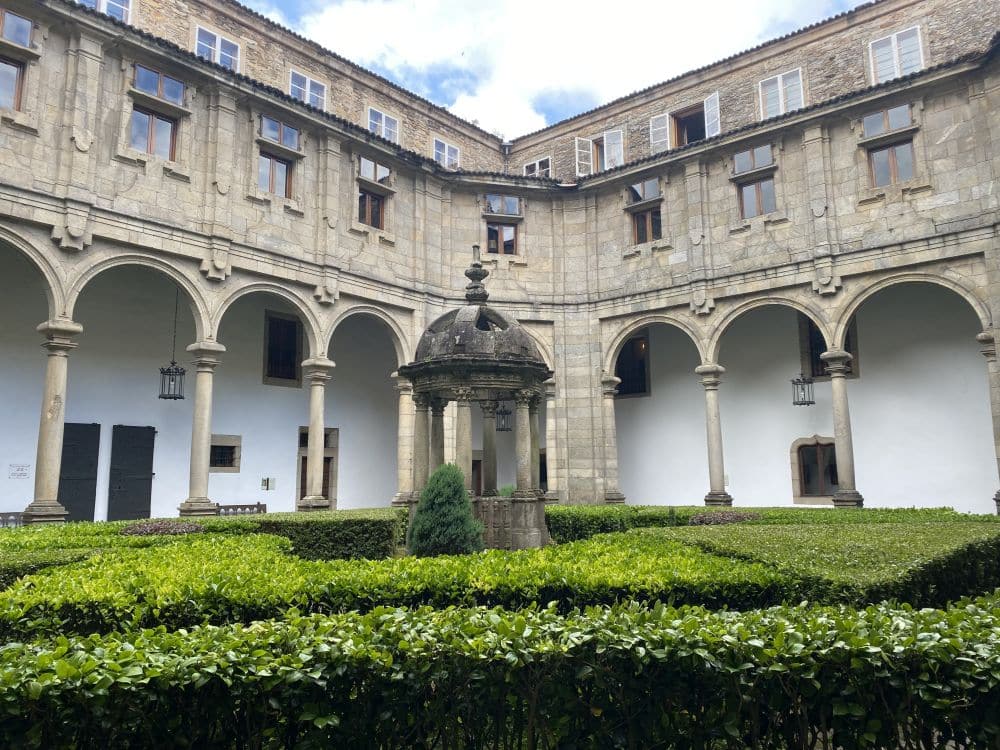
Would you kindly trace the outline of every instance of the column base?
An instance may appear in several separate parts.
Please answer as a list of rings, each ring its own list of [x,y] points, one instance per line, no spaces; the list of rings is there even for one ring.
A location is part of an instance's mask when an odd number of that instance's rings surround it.
[[[604,500],[606,504],[623,504],[627,501],[625,496],[619,489],[611,489],[606,492]]]
[[[24,510],[22,516],[22,523],[26,525],[38,523],[64,523],[69,512],[57,501],[32,501]]]
[[[419,494],[412,492],[397,492],[394,496],[391,502],[391,506],[396,507],[408,507],[411,503],[416,502],[419,498]]]
[[[211,501],[207,498],[189,498],[179,505],[179,516],[184,517],[207,516],[215,516],[219,514],[219,505]]]
[[[859,508],[863,507],[863,496],[858,492],[854,490],[838,490],[833,497],[833,506],[840,508]]]
[[[733,506],[733,498],[727,491],[711,491],[704,497],[704,502],[706,506]]]
[[[544,495],[544,499],[547,505],[557,504],[561,502],[561,499],[558,491],[554,490],[548,490]]]
[[[545,521],[544,502],[538,495],[529,490],[514,493],[511,504],[510,531],[510,546],[511,550],[540,548],[547,542],[548,534]]]
[[[333,509],[330,500],[323,496],[305,496],[296,503],[296,512],[304,512],[327,511]]]
[[[1000,490],[994,495],[994,503],[995,501],[997,515],[1000,515]]]

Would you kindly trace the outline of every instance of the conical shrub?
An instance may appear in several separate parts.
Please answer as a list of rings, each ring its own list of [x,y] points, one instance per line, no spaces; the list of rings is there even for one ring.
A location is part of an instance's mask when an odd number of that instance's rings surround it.
[[[408,548],[411,554],[418,556],[431,556],[445,554],[464,554],[483,550],[482,524],[474,518],[471,505],[460,468],[452,464],[446,464],[437,469],[430,477],[420,496],[408,534]]]

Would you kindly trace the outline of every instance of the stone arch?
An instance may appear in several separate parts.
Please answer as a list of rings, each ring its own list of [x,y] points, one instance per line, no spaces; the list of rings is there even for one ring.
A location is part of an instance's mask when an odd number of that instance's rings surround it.
[[[288,289],[277,284],[266,282],[256,282],[240,288],[223,300],[216,308],[211,320],[210,330],[212,337],[216,337],[220,326],[226,314],[233,304],[242,298],[255,293],[269,294],[279,298],[291,305],[302,321],[305,331],[309,351],[308,358],[326,355],[321,346],[322,336],[320,323],[306,301],[294,294]]]
[[[850,302],[837,320],[833,340],[835,347],[842,347],[846,332],[852,318],[866,301],[887,288],[906,283],[930,283],[951,290],[965,301],[977,316],[984,330],[989,331],[992,327],[992,319],[988,308],[972,288],[961,282],[943,276],[919,272],[910,272],[891,276],[864,288]]]
[[[628,339],[639,330],[654,324],[662,323],[675,328],[686,334],[693,344],[701,361],[705,360],[705,351],[698,334],[687,322],[669,315],[661,314],[649,314],[630,321],[617,333],[606,353],[604,363],[604,374],[610,374],[614,373],[617,360],[623,346]]]
[[[550,370],[554,370],[554,358],[551,346],[540,337],[537,333],[526,326],[522,325],[522,330],[524,330],[536,345],[545,363]]]
[[[45,254],[41,252],[30,242],[6,227],[0,225],[0,246],[9,245],[23,256],[37,269],[44,279],[44,289],[47,301],[49,319],[54,318],[68,316],[66,309],[66,297],[60,275],[49,261]]]
[[[329,348],[332,344],[333,338],[338,327],[349,318],[358,315],[365,315],[376,318],[383,323],[388,330],[397,358],[397,367],[412,362],[412,355],[407,337],[399,323],[389,314],[384,310],[373,305],[363,304],[350,307],[341,313],[336,319],[330,329],[329,335],[325,339],[324,355],[329,356]],[[336,361],[336,356],[334,352],[334,361]]]
[[[771,306],[786,307],[794,310],[808,317],[819,329],[828,345],[833,339],[830,333],[826,315],[819,309],[790,298],[782,296],[770,296],[754,299],[744,302],[732,309],[720,320],[712,333],[706,353],[708,357],[707,362],[714,363],[718,362],[722,340],[734,322],[747,313],[755,309]]]
[[[84,270],[69,286],[65,307],[65,315],[72,319],[75,307],[87,285],[100,274],[114,268],[124,266],[138,266],[152,269],[161,273],[171,279],[187,296],[195,326],[196,340],[203,341],[211,329],[208,305],[198,286],[175,267],[158,258],[135,254],[127,254],[114,257],[97,263]]]

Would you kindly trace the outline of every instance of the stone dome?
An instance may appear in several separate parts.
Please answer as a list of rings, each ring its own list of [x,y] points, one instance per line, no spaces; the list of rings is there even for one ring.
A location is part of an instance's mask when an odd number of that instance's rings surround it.
[[[416,351],[415,364],[450,359],[466,359],[544,364],[544,360],[532,338],[517,321],[484,304],[471,304],[449,311],[435,320],[421,336]]]

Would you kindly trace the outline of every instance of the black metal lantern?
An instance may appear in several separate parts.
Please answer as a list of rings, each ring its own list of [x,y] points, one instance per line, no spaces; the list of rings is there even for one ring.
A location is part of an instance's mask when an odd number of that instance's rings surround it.
[[[184,381],[186,372],[185,368],[178,366],[175,359],[179,290],[175,290],[175,304],[173,324],[173,335],[171,360],[169,366],[160,368],[160,388],[159,399],[178,400],[184,399]]]
[[[505,403],[501,403],[496,412],[496,432],[508,432],[512,431],[512,410],[507,407]]]
[[[793,405],[800,406],[807,406],[815,404],[813,392],[813,379],[802,374],[798,377],[791,380],[793,387]]]

